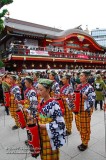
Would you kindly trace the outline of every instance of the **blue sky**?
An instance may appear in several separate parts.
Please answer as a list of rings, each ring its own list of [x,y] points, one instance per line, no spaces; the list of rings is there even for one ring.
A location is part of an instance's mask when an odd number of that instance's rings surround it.
[[[49,26],[57,28],[66,29],[73,28],[77,26],[82,25],[82,28],[85,29],[87,24],[89,29],[89,30],[97,28],[106,28],[106,0],[13,0],[15,1],[11,4],[7,6],[4,7],[9,10],[10,14],[10,17],[13,18],[22,20],[35,23]]]

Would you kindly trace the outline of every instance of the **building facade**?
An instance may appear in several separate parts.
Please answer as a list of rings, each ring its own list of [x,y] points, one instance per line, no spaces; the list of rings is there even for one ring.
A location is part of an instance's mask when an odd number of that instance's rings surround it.
[[[97,42],[97,43],[105,47],[106,47],[106,29],[100,29],[98,28],[91,31],[92,38],[93,37]]]
[[[4,32],[0,36],[0,50],[2,58],[5,64],[7,70],[12,71],[17,70],[15,71],[20,71],[24,69],[47,69],[48,65],[51,69],[82,69],[80,68],[89,69],[106,69],[106,58],[105,54],[106,48],[98,44],[93,37],[84,31],[79,27],[72,29],[66,30],[62,30],[41,25],[27,22],[19,20],[9,18],[5,20],[5,28]]]

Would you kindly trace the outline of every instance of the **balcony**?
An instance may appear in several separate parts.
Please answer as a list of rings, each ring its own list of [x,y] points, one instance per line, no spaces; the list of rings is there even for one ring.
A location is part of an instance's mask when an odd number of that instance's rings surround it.
[[[74,52],[70,51],[69,53],[65,52],[63,52],[53,51],[45,47],[46,48],[42,47],[32,48],[31,49],[25,48],[19,48],[18,46],[16,47],[15,47],[11,49],[5,50],[1,52],[1,58],[4,59],[8,59],[10,55],[13,56],[11,55],[20,56],[27,56],[31,57],[29,56],[36,57],[41,57],[41,56],[46,58],[47,57],[59,58],[70,59],[78,59],[85,60],[100,61],[106,62],[106,54],[102,55],[104,54],[96,54],[96,52],[93,56],[93,53],[89,52],[87,53],[86,51],[86,53],[82,51],[80,52],[79,50],[78,53],[73,51]]]

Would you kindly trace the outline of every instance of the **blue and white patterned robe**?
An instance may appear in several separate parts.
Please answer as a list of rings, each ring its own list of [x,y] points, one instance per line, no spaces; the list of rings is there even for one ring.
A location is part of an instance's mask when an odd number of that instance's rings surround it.
[[[60,147],[63,146],[66,141],[66,130],[64,118],[63,118],[61,110],[59,105],[57,101],[53,100],[52,101],[48,101],[48,104],[47,101],[42,109],[41,108],[40,115],[41,115],[45,116],[49,118],[51,118],[54,120],[51,122],[46,124],[46,128],[48,135],[50,139],[50,143],[53,151],[54,150],[55,150]],[[43,102],[45,100],[42,100],[42,104]]]
[[[38,86],[38,81],[35,81],[33,84],[33,86],[36,90]]]
[[[70,85],[65,85],[61,88],[60,92],[61,90],[61,94],[68,95],[73,95],[74,91],[72,86]],[[72,99],[71,99],[67,96],[66,100],[67,104],[67,106],[70,110],[71,109],[73,108]]]
[[[69,94],[73,94],[74,91],[72,86],[70,85],[64,85],[61,89],[61,94],[68,95]]]
[[[84,100],[84,110],[89,111],[91,107],[92,108],[94,106],[95,100],[96,97],[95,92],[92,86],[89,84],[84,85],[84,86],[80,84],[77,90],[79,90],[81,94],[85,94],[87,97],[88,98]]]
[[[10,94],[13,94],[14,95],[14,99],[20,101],[22,97],[21,96],[21,91],[19,86],[15,84],[16,85],[13,85],[10,89]]]
[[[60,94],[60,89],[59,84],[55,81],[54,80],[52,87],[52,91],[56,94]]]
[[[38,102],[36,92],[33,88],[29,88],[31,89],[26,89],[24,96],[25,99],[29,100],[30,105],[29,105],[28,109],[34,117],[36,114]]]

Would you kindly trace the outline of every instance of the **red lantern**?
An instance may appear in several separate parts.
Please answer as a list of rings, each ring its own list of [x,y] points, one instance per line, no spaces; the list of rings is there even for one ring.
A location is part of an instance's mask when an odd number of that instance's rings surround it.
[[[74,112],[79,112],[80,110],[80,92],[78,91],[74,91],[74,97],[73,102],[74,106],[72,110]]]
[[[16,112],[17,118],[18,116],[18,121],[20,125],[20,126],[23,130],[26,126],[26,123],[24,115],[21,109],[18,109]]]
[[[29,124],[26,128],[28,136],[28,142],[32,157],[36,157],[39,156],[41,148],[40,145],[40,141],[39,134],[38,125],[34,124],[30,125]]]
[[[5,107],[9,107],[10,105],[10,93],[8,92],[4,92],[5,105]]]

